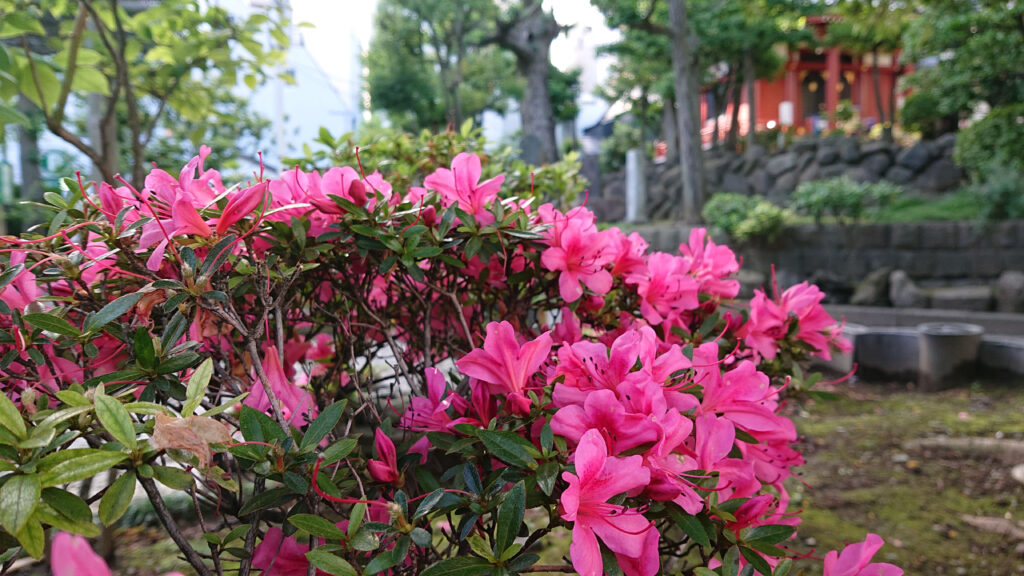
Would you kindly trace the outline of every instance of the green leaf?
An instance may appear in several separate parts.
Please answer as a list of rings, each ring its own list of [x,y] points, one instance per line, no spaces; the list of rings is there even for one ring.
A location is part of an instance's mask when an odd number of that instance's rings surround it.
[[[525,511],[525,484],[521,481],[514,485],[506,495],[498,511],[494,542],[495,553],[499,556],[513,544],[522,524]]]
[[[46,32],[41,23],[38,19],[34,18],[26,11],[12,10],[4,14],[3,27],[3,37],[17,36],[23,33],[34,34],[42,36],[47,36]]]
[[[72,87],[76,92],[97,93],[105,96],[110,94],[109,84],[106,77],[98,70],[94,68],[82,66],[76,67],[74,78],[72,81]]]
[[[69,458],[60,461],[47,469],[43,471],[43,461],[40,462],[40,481],[42,486],[46,487],[64,484],[89,477],[109,469],[127,459],[127,455],[120,452],[90,449],[81,449]]]
[[[430,548],[432,541],[432,537],[428,531],[420,527],[416,527],[409,533],[410,537],[415,544],[423,548]]]
[[[153,464],[153,476],[159,482],[170,488],[181,491],[189,490],[194,485],[194,477],[189,473],[181,468],[157,465]]]
[[[0,523],[10,534],[16,534],[23,530],[38,505],[41,494],[41,484],[38,476],[34,474],[27,475],[16,475],[10,478],[0,489]]]
[[[244,401],[247,396],[248,396],[249,392],[245,392],[205,412],[203,415],[208,417],[212,417],[221,413]]]
[[[344,438],[333,444],[323,451],[322,456],[323,460],[322,465],[328,465],[333,464],[347,457],[355,448],[358,442],[358,438]]]
[[[404,560],[408,552],[410,541],[409,536],[401,536],[397,541],[394,548],[388,551],[383,552],[372,559],[366,566],[364,573],[368,576],[375,574],[395,566]]]
[[[33,519],[42,523],[64,531],[88,537],[94,537],[100,535],[100,527],[93,523],[91,518],[87,521],[77,521],[59,512],[51,505],[44,502],[38,506],[33,516]]]
[[[291,524],[313,535],[332,540],[341,540],[345,538],[345,533],[331,522],[321,517],[310,514],[297,514],[289,517],[288,520]]]
[[[28,554],[37,559],[41,559],[45,548],[45,533],[40,523],[36,520],[32,520],[26,524],[21,531],[16,534],[16,538]]]
[[[380,539],[378,535],[371,531],[363,529],[356,532],[350,539],[348,545],[354,549],[360,551],[368,552],[376,550],[380,544]]]
[[[15,124],[27,127],[32,125],[30,119],[15,108],[11,106],[0,104],[0,126],[11,124]]]
[[[105,306],[98,312],[90,316],[85,320],[84,327],[84,332],[93,332],[97,331],[126,313],[137,304],[140,299],[145,295],[141,292],[135,292],[116,299]]]
[[[100,521],[106,526],[111,526],[124,515],[131,503],[136,488],[136,475],[133,470],[129,470],[114,481],[107,489],[100,502],[99,511]]]
[[[0,424],[20,439],[26,438],[27,434],[26,426],[20,412],[11,400],[4,394],[0,394]]]
[[[536,469],[538,464],[531,452],[536,452],[535,447],[526,440],[514,433],[502,431],[479,430],[477,434],[489,451],[500,460],[517,467],[522,468]]]
[[[467,557],[457,557],[444,560],[427,568],[422,572],[421,576],[480,576],[490,573],[494,567],[491,563],[482,558],[466,556]]]
[[[24,264],[18,264],[10,267],[1,274],[0,275],[0,289],[4,288],[11,282],[18,277],[25,268]],[[2,117],[0,117],[0,123],[2,123]]]
[[[186,401],[182,409],[182,417],[187,417],[193,415],[196,409],[201,404],[213,373],[213,363],[212,358],[207,358],[195,369],[188,382],[186,393]]]
[[[341,417],[347,405],[347,399],[334,403],[323,410],[320,414],[309,426],[299,446],[299,451],[304,451],[317,445],[334,429]]]
[[[97,416],[106,431],[124,446],[134,452],[137,448],[137,440],[132,420],[130,414],[120,401],[105,394],[99,394],[103,387],[98,387],[95,399]]]
[[[795,533],[795,528],[787,525],[762,525],[754,528],[743,537],[743,541],[748,544],[764,543],[767,544],[778,544],[790,538]]]
[[[675,506],[669,506],[668,510],[671,518],[676,524],[681,529],[695,542],[700,546],[708,549],[711,545],[709,537],[703,526],[698,519]]]
[[[193,352],[186,352],[174,356],[160,363],[156,369],[157,373],[161,375],[177,372],[188,368],[192,366],[200,359],[200,355]]]
[[[705,567],[698,567],[694,569],[694,576],[720,576],[716,572],[712,570]]]
[[[444,489],[437,489],[427,495],[418,506],[412,517],[415,520],[427,514],[441,501],[445,494]]]
[[[314,549],[306,553],[307,560],[317,568],[335,576],[357,576],[358,572],[349,562],[327,551],[318,549]]]
[[[347,529],[348,536],[351,537],[358,532],[367,510],[367,505],[361,502],[352,507],[350,514],[349,523]]]
[[[134,342],[134,350],[137,361],[140,367],[149,370],[155,368],[156,364],[156,356],[152,338],[146,328],[141,326],[135,331]]]
[[[61,514],[74,521],[84,523],[92,523],[93,519],[93,514],[88,504],[78,496],[62,489],[52,487],[41,490],[42,499]]]
[[[737,546],[731,546],[725,554],[722,561],[723,576],[737,576],[739,565],[739,550]]]
[[[536,477],[538,486],[545,495],[549,496],[552,494],[555,483],[557,479],[557,475],[560,468],[556,461],[551,461],[543,464],[538,468]]]
[[[235,244],[236,238],[235,234],[230,234],[219,241],[210,251],[199,272],[200,277],[211,275],[217,272],[221,266],[231,254],[231,247]]]
[[[792,568],[793,563],[791,558],[784,558],[777,564],[773,573],[772,572],[772,576],[788,576]]]
[[[294,499],[294,495],[290,489],[283,486],[279,486],[267,490],[251,497],[240,509],[238,515],[240,517],[245,516],[255,511],[281,504]]]
[[[765,561],[763,557],[756,552],[746,547],[740,547],[740,553],[747,562],[749,567],[754,567],[752,568],[761,574],[771,574],[772,570],[770,565]]]
[[[57,334],[74,338],[81,337],[81,332],[66,320],[48,313],[24,314],[23,319],[34,327]]]

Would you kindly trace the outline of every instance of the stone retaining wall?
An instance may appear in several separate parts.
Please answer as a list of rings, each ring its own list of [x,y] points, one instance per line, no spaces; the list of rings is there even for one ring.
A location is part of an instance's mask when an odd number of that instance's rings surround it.
[[[1024,270],[1024,219],[987,224],[971,222],[945,222],[868,224],[844,226],[804,224],[788,227],[774,243],[758,245],[730,245],[744,259],[744,270],[768,276],[774,263],[781,284],[786,285],[809,279],[822,284],[826,291],[850,290],[870,273],[880,269],[903,270],[913,279],[924,284],[964,284],[990,282],[1007,270]],[[676,252],[681,242],[687,241],[688,227],[664,224],[637,228],[655,250]]]
[[[798,185],[808,181],[847,177],[858,182],[875,182],[884,179],[918,192],[935,193],[956,189],[962,182],[965,174],[952,159],[956,138],[955,134],[947,134],[933,141],[920,141],[908,147],[876,140],[862,142],[850,137],[805,138],[796,141],[781,151],[770,153],[759,145],[742,155],[719,150],[705,152],[704,164],[707,193],[720,191],[763,196],[780,205],[785,205]],[[669,217],[681,187],[681,177],[678,165],[670,164],[648,165],[646,172],[648,218],[656,221]],[[617,221],[625,218],[625,177],[622,171],[601,176],[601,193],[592,196],[591,207],[602,221]]]

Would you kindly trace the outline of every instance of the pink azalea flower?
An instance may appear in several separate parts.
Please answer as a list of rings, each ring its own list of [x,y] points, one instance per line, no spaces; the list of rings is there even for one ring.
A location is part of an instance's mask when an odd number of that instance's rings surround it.
[[[263,369],[269,381],[271,388],[281,405],[282,415],[288,422],[297,427],[303,427],[307,422],[307,418],[315,418],[317,412],[316,405],[312,396],[308,390],[287,378],[276,346],[268,346],[262,363]],[[253,408],[271,414],[271,405],[263,386],[254,373],[249,396],[245,399],[244,404]]]
[[[775,358],[778,352],[779,343],[790,334],[790,322],[796,322],[797,330],[794,338],[811,346],[817,355],[827,360],[830,356],[830,348],[834,345],[843,350],[850,345],[839,334],[836,322],[820,304],[825,294],[816,286],[803,282],[784,291],[777,301],[769,299],[763,290],[755,290],[755,296],[751,301],[748,321],[736,334],[743,339],[745,345],[762,357],[771,360]]]
[[[369,459],[367,464],[370,475],[376,480],[380,482],[392,484],[398,484],[401,479],[401,475],[398,469],[397,462],[397,456],[394,444],[388,436],[383,433],[380,429],[375,429],[375,447],[380,460]]]
[[[11,309],[24,310],[27,305],[36,300],[39,294],[35,274],[27,270],[23,270],[18,276],[0,291],[0,300],[4,301]],[[10,266],[25,265],[27,254],[23,251],[17,250],[10,253]]]
[[[553,343],[548,332],[533,340],[520,345],[512,325],[507,322],[493,323],[486,326],[486,335],[483,348],[474,349],[455,363],[464,375],[477,379],[487,384],[491,394],[505,394],[506,402],[511,411],[524,414],[529,412],[530,401],[526,394],[529,382],[533,375],[547,359]]]
[[[265,181],[255,185],[236,192],[230,197],[218,221],[216,229],[217,235],[224,236],[230,227],[255,210],[266,198],[269,182]]]
[[[85,538],[79,535],[74,535],[61,531],[53,538],[51,554],[51,568],[54,576],[110,576],[111,572],[105,561],[93,551]]]
[[[665,322],[676,325],[683,325],[680,319],[684,312],[698,308],[699,304],[697,293],[698,289],[697,281],[689,273],[689,263],[682,257],[656,251],[648,256],[647,265],[642,271],[632,273],[626,276],[626,282],[635,285],[641,300],[641,313],[646,321],[656,325]]]
[[[876,534],[868,533],[865,541],[849,545],[840,553],[834,550],[827,553],[824,560],[824,569],[823,576],[902,576],[903,570],[894,565],[886,563],[870,563],[871,559],[880,549],[884,543],[883,539]]]
[[[412,398],[401,419],[401,425],[411,430],[444,432],[448,431],[453,422],[447,411],[450,408],[454,408],[457,414],[461,414],[465,412],[467,404],[464,398],[448,390],[443,374],[434,367],[425,369],[425,376],[428,394],[426,398],[418,396]]]
[[[613,283],[612,274],[605,268],[615,258],[615,248],[610,242],[611,238],[607,231],[601,232],[585,218],[571,218],[561,229],[551,242],[550,247],[541,253],[541,263],[547,269],[554,272],[559,272],[559,292],[562,299],[568,303],[576,302],[583,294],[581,283],[599,296],[609,293]]]
[[[435,190],[441,194],[442,206],[446,208],[453,204],[457,204],[459,208],[475,217],[480,224],[493,224],[494,218],[489,209],[504,181],[504,174],[480,183],[481,163],[479,156],[471,153],[460,153],[452,160],[451,169],[439,168],[424,179],[424,187]]]
[[[738,280],[727,278],[739,271],[739,264],[733,251],[726,246],[718,246],[708,237],[706,229],[700,228],[693,228],[690,233],[688,243],[679,245],[680,252],[691,261],[690,270],[696,277],[700,285],[700,292],[728,299],[734,298],[739,294],[740,284]]]
[[[625,573],[630,576],[653,576],[659,568],[657,545],[660,536],[652,523],[636,510],[607,503],[610,498],[619,494],[641,489],[650,481],[650,472],[642,465],[642,457],[609,458],[605,441],[596,429],[584,434],[575,453],[576,474],[565,472],[561,477],[570,484],[561,495],[561,518],[573,523],[570,551],[573,566],[581,576],[600,576],[604,573],[598,537],[614,553]]]
[[[281,528],[275,526],[268,529],[262,541],[254,548],[252,567],[262,571],[262,576],[306,576],[309,562],[305,555],[309,548],[307,544],[300,544],[294,536],[285,537]]]
[[[54,536],[50,555],[52,576],[110,576],[111,572],[105,561],[93,551],[84,537],[61,531]],[[164,576],[182,576],[182,574],[176,572],[167,574]]]
[[[657,442],[661,430],[647,415],[629,412],[617,399],[615,393],[609,390],[597,390],[588,395],[583,406],[575,405],[566,406],[558,410],[551,419],[551,426],[554,433],[563,436],[573,444],[578,443],[587,431],[596,430],[601,433],[608,447],[614,455],[647,443]]]

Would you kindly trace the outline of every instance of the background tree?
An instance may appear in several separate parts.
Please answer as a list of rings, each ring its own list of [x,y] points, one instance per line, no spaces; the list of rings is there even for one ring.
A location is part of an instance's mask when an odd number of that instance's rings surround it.
[[[378,6],[375,21],[375,34],[367,57],[369,72],[368,85],[373,109],[387,112],[389,119],[406,130],[438,129],[449,123],[458,126],[467,118],[477,118],[485,109],[504,111],[508,99],[521,93],[520,81],[508,72],[514,65],[514,60],[498,47],[481,45],[499,14],[493,0],[383,0]]]
[[[935,100],[937,115],[954,114],[964,118],[977,103],[984,102],[994,108],[1024,101],[1024,3],[993,0],[980,0],[969,2],[946,0],[922,0],[919,17],[910,22],[903,38],[907,60],[921,64],[909,79],[912,89],[930,94]]]
[[[847,52],[860,57],[871,55],[873,93],[879,121],[883,128],[883,139],[891,141],[895,107],[896,91],[895,77],[888,94],[889,118],[885,115],[878,62],[880,53],[884,52],[891,53],[901,47],[903,33],[907,27],[912,11],[910,3],[899,0],[842,0],[833,7],[834,12],[842,19],[830,24],[825,41],[831,45],[840,46]]]
[[[31,101],[42,113],[47,129],[86,155],[104,180],[112,181],[119,171],[129,172],[134,183],[141,183],[155,134],[168,127],[165,121],[170,111],[185,122],[198,124],[218,120],[218,106],[231,99],[230,90],[241,81],[254,90],[284,53],[279,49],[267,49],[258,41],[270,33],[279,47],[288,46],[283,19],[257,13],[245,19],[232,18],[225,9],[192,0],[167,0],[130,13],[115,0],[86,0],[38,4],[21,0],[0,0],[0,37],[8,42],[0,48],[0,101],[9,103],[19,95]],[[84,137],[74,129],[74,104],[91,101],[96,105],[88,114],[100,114],[92,135]],[[19,121],[5,104],[4,121]],[[44,23],[52,23],[52,30],[44,29]]]

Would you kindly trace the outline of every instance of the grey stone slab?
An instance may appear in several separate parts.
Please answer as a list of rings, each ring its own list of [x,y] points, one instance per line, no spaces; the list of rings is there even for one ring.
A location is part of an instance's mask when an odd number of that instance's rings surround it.
[[[948,249],[957,247],[957,224],[953,222],[930,222],[921,224],[921,247],[924,249]]]
[[[977,285],[975,286],[963,286],[936,288],[931,291],[931,303],[933,308],[972,311],[990,311],[993,296],[991,287],[987,285]]]

